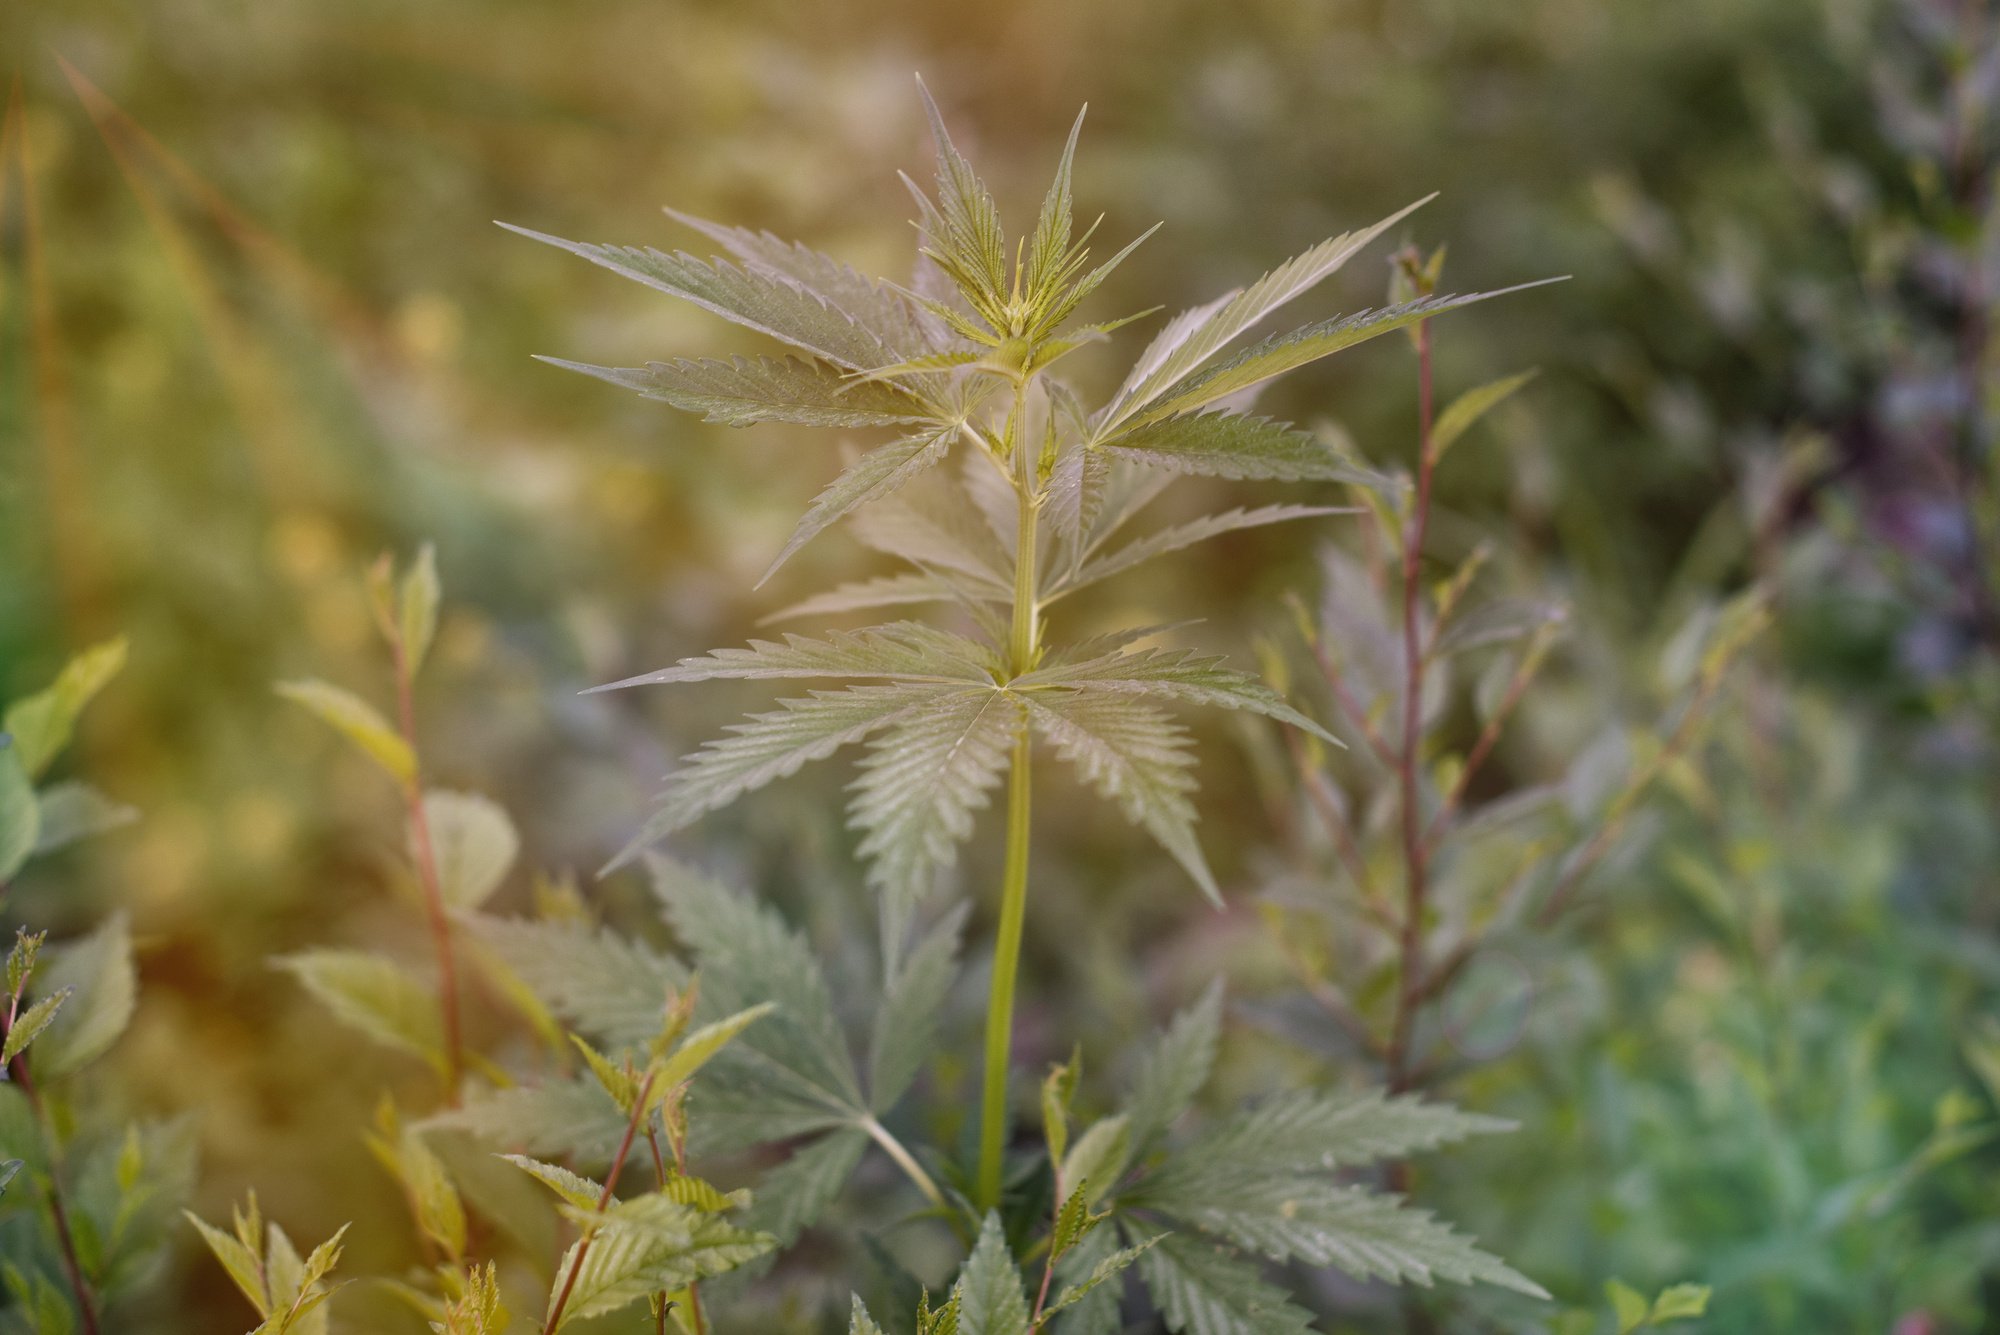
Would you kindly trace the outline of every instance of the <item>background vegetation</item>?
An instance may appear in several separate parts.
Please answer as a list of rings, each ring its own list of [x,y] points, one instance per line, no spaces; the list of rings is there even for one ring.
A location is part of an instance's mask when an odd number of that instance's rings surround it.
[[[751,587],[823,474],[825,442],[802,430],[707,427],[526,359],[540,351],[623,365],[671,350],[732,350],[723,326],[492,228],[498,217],[581,238],[686,243],[659,205],[797,235],[870,271],[896,272],[909,243],[893,173],[927,161],[911,69],[946,91],[956,133],[1016,214],[1031,206],[1079,100],[1092,102],[1078,205],[1116,237],[1170,221],[1106,286],[1105,310],[1202,300],[1314,241],[1442,188],[1408,235],[1450,245],[1456,287],[1570,272],[1574,282],[1441,325],[1439,382],[1460,388],[1533,364],[1543,373],[1441,477],[1436,543],[1452,556],[1497,533],[1501,584],[1563,594],[1571,630],[1486,782],[1528,790],[1594,749],[1577,801],[1622,772],[1621,741],[1684,683],[1687,637],[1728,597],[1762,580],[1777,620],[1729,685],[1698,762],[1680,767],[1562,935],[1498,955],[1446,1001],[1468,1068],[1442,1085],[1456,1102],[1525,1127],[1423,1162],[1417,1184],[1569,1305],[1598,1306],[1604,1281],[1713,1283],[1712,1330],[1977,1330],[2000,1301],[1992,1040],[2000,957],[1993,417],[2000,21],[1982,0],[1436,0],[1332,3],[1045,0],[975,9],[897,3],[314,4],[81,1],[0,12],[0,700],[40,688],[72,652],[122,632],[131,658],[60,765],[141,810],[130,829],[33,866],[4,909],[65,937],[124,910],[138,946],[144,1002],[99,1095],[110,1105],[190,1119],[207,1218],[257,1185],[267,1214],[315,1240],[353,1219],[348,1264],[378,1273],[405,1252],[402,1202],[357,1135],[384,1084],[421,1079],[337,1031],[269,957],[313,944],[384,940],[406,922],[392,792],[269,686],[305,674],[387,689],[358,569],[432,538],[451,597],[418,705],[431,772],[505,801],[534,866],[587,873],[629,837],[669,762],[713,729],[715,694],[575,692],[745,635],[809,585]],[[1026,1063],[1127,1046],[1225,970],[1246,993],[1239,1019],[1276,1037],[1254,1061],[1322,1073],[1352,1059],[1320,1024],[1273,1000],[1287,971],[1262,922],[1297,807],[1275,733],[1204,718],[1203,834],[1231,907],[1217,916],[1094,804],[1046,803],[1020,1038]],[[679,848],[781,905],[837,957],[867,905],[831,772],[795,779],[683,836]],[[1328,520],[1235,536],[1160,564],[1101,608],[1116,624],[1207,618],[1194,637],[1298,647],[1281,596],[1315,597]],[[1340,424],[1364,459],[1402,462],[1415,409],[1407,350],[1388,338],[1278,386],[1259,410]],[[170,1266],[152,1329],[235,1329],[244,1311],[212,1266]],[[1314,313],[1379,303],[1388,275],[1357,261]],[[644,887],[625,876],[591,890],[607,918],[640,924]],[[958,1005],[971,1090],[979,988]],[[873,558],[836,536],[824,557],[873,574]],[[983,829],[963,865],[997,866],[995,832]]]

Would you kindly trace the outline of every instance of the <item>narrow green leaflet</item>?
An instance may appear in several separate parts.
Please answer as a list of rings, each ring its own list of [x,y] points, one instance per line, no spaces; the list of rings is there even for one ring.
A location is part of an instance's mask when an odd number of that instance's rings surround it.
[[[1075,153],[1087,106],[1077,115],[1061,155],[1058,167],[1040,211],[1021,277],[1021,286],[1031,305],[1047,308],[1074,277],[1082,257],[1070,247],[1073,225],[1073,199],[1072,172]]]
[[[762,422],[783,422],[825,427],[856,428],[895,426],[911,427],[936,420],[936,413],[897,384],[851,378],[821,362],[793,358],[671,359],[636,368],[612,368],[545,356],[538,360],[606,381],[703,417],[708,422],[740,427]]]
[[[1133,420],[1143,425],[1200,409],[1285,372],[1379,336],[1470,304],[1562,280],[1550,279],[1487,292],[1431,297],[1380,309],[1360,312],[1317,323],[1259,342],[1202,372],[1159,400]]]
[[[777,1002],[777,1012],[750,1030],[718,1060],[717,1071],[744,1068],[757,1055],[805,1080],[831,1112],[861,1115],[867,1108],[830,991],[814,953],[777,915],[691,867],[657,856],[648,859],[654,890],[677,937],[691,954],[699,972],[704,1017],[719,1017],[765,1001]],[[712,1073],[695,1092],[699,1102],[714,1077]]]
[[[633,937],[579,920],[529,921],[468,914],[461,919],[469,936],[567,1024],[615,1050],[642,1045],[658,1033],[668,1001],[687,983],[687,971]]]
[[[1128,543],[1111,552],[1091,558],[1069,576],[1056,580],[1049,598],[1063,596],[1136,567],[1162,555],[1191,546],[1226,533],[1284,522],[1357,512],[1353,508],[1286,504],[1276,504],[1253,509],[1239,508],[1170,527]]]
[[[1083,1279],[1064,1288],[1045,1310],[1045,1316],[1061,1313],[1084,1302],[1102,1286],[1119,1277],[1162,1239],[1159,1235],[1147,1239],[1134,1246],[1113,1251],[1096,1262]]]
[[[79,1069],[103,1054],[123,1034],[136,1008],[137,978],[127,920],[122,913],[114,915],[87,936],[44,949],[37,979],[45,996],[67,991],[73,994],[43,1030],[30,1055],[36,1079],[46,1083]]]
[[[342,1022],[381,1043],[420,1056],[435,1067],[443,1068],[443,1037],[437,999],[429,989],[414,979],[406,966],[385,957],[352,950],[314,949],[278,959],[278,966],[290,972]]]
[[[584,1209],[594,1209],[603,1192],[602,1184],[578,1174],[567,1168],[521,1155],[507,1154],[499,1156],[534,1177],[571,1205]]]
[[[668,254],[649,248],[577,243],[502,222],[510,231],[574,253],[614,272],[691,303],[736,324],[761,332],[848,370],[863,371],[900,359],[877,334],[805,287],[759,272],[746,271],[724,261],[705,262],[685,253]]]
[[[864,740],[878,731],[910,720],[941,699],[964,690],[954,686],[897,684],[888,686],[864,686],[779,701],[778,710],[751,715],[745,722],[728,726],[727,735],[704,744],[669,780],[658,809],[638,842],[643,845],[681,828],[752,790],[792,774],[809,762],[827,758],[844,746]]]
[[[544,1160],[571,1158],[582,1164],[608,1164],[624,1129],[627,1119],[596,1080],[587,1076],[542,1082],[473,1094],[461,1107],[440,1112],[418,1123],[418,1127],[461,1131],[490,1144],[508,1147]]]
[[[127,642],[121,637],[96,646],[68,662],[51,685],[6,707],[0,731],[12,736],[12,747],[23,770],[30,780],[39,778],[68,743],[81,712],[127,662]]]
[[[927,252],[997,330],[1006,327],[1003,314],[1008,286],[1004,232],[991,194],[953,144],[934,101],[919,81],[937,153],[937,201],[934,209],[926,204],[925,228],[930,245]]]
[[[1007,1244],[997,1213],[988,1213],[976,1244],[961,1270],[955,1290],[959,1300],[959,1330],[962,1335],[1028,1335],[1030,1315],[1022,1285],[1022,1275]]]
[[[1473,1136],[1511,1131],[1513,1122],[1459,1110],[1447,1104],[1427,1101],[1413,1095],[1391,1096],[1378,1089],[1356,1094],[1326,1094],[1304,1091],[1282,1095],[1226,1119],[1191,1142],[1188,1152],[1156,1174],[1150,1185],[1170,1184],[1184,1195],[1195,1195],[1245,1173],[1293,1174],[1349,1168],[1406,1157]]]
[[[1106,412],[1101,428],[1108,430],[1155,401],[1214,357],[1226,344],[1271,313],[1324,280],[1377,237],[1433,197],[1426,197],[1366,228],[1332,237],[1274,269],[1249,287],[1223,301],[1202,318],[1191,321],[1150,372],[1119,392]]]
[[[1310,1326],[1310,1315],[1292,1304],[1285,1293],[1265,1280],[1259,1267],[1226,1247],[1202,1238],[1169,1234],[1138,1259],[1142,1279],[1171,1330],[1179,1335],[1302,1335]]]
[[[904,297],[886,285],[866,277],[840,261],[795,242],[787,242],[771,234],[714,223],[670,208],[663,210],[669,217],[707,236],[720,245],[747,268],[801,286],[854,319],[901,360],[933,349],[916,312]]]
[[[1436,459],[1441,459],[1456,441],[1488,412],[1535,378],[1538,372],[1533,369],[1487,383],[1464,392],[1440,413],[1431,433],[1431,448]]]
[[[775,1003],[763,1002],[743,1009],[722,1019],[705,1024],[685,1037],[658,1070],[656,1084],[663,1092],[687,1081],[751,1025],[767,1017],[775,1008]]]
[[[1115,1226],[1103,1225],[1086,1234],[1057,1264],[1055,1278],[1062,1287],[1055,1305],[1060,1307],[1049,1328],[1057,1335],[1122,1335],[1124,1324],[1121,1313],[1123,1282],[1110,1282],[1114,1275],[1099,1283],[1091,1283],[1099,1268],[1120,1252],[1120,1232]]]
[[[1425,1211],[1405,1207],[1397,1197],[1321,1182],[1252,1177],[1194,1198],[1148,1189],[1144,1205],[1275,1260],[1297,1259],[1314,1265],[1333,1265],[1356,1277],[1430,1286],[1437,1279],[1466,1284],[1482,1281],[1542,1299],[1548,1293]]]
[[[1142,1059],[1126,1106],[1135,1153],[1144,1155],[1189,1107],[1212,1071],[1220,1035],[1223,995],[1220,983],[1215,984],[1192,1006],[1179,1013]]]
[[[1095,448],[1126,460],[1183,473],[1237,479],[1333,481],[1380,487],[1386,479],[1341,457],[1314,435],[1268,419],[1212,410],[1137,426],[1106,439]]]
[[[1146,830],[1181,864],[1211,902],[1220,907],[1221,894],[1194,832],[1195,809],[1189,795],[1197,786],[1192,771],[1194,760],[1186,731],[1163,710],[1133,696],[1049,691],[1024,695],[1032,724],[1100,795],[1118,804],[1128,820]]]
[[[1221,656],[1203,656],[1189,650],[1147,649],[1126,653],[1116,653],[1079,663],[1044,668],[1017,678],[1011,687],[1022,692],[1051,686],[1128,695],[1151,695],[1265,715],[1306,731],[1336,746],[1341,744],[1323,728],[1294,709],[1253,676],[1220,667]]]
[[[837,1130],[794,1149],[788,1159],[759,1178],[756,1198],[745,1216],[746,1225],[777,1237],[780,1246],[788,1246],[825,1213],[851,1178],[870,1141],[865,1131],[848,1128]]]
[[[891,495],[918,476],[943,461],[961,430],[956,422],[910,435],[869,451],[849,467],[815,498],[760,581],[760,586],[813,537],[857,509]]]
[[[721,679],[757,679],[868,678],[925,682],[991,683],[999,662],[991,650],[971,640],[915,622],[905,621],[853,632],[832,632],[821,640],[788,633],[782,643],[754,639],[746,649],[719,649],[706,656],[681,660],[676,666],[597,687],[592,691],[605,691],[642,685],[693,682]]]
[[[931,488],[918,505],[902,496],[873,507],[854,518],[853,533],[866,546],[934,574],[953,577],[955,587],[1004,602],[1011,597],[1013,531],[1007,527],[1003,535],[994,533],[985,519],[982,506],[951,488]],[[990,464],[981,460],[969,476],[992,476]],[[1012,525],[1012,494],[1006,498]]]
[[[4,1065],[26,1050],[57,1015],[63,1005],[73,993],[71,989],[66,988],[49,994],[20,1013],[6,1033],[4,1044],[0,1044],[0,1065]]]
[[[882,1001],[872,1028],[868,1068],[869,1105],[878,1115],[888,1112],[909,1089],[933,1047],[933,1041],[946,998],[958,972],[958,952],[967,906],[962,904],[947,913],[904,958],[889,965]]]
[[[956,582],[921,571],[917,571],[849,583],[806,598],[764,618],[765,624],[811,616],[836,615],[852,611],[952,601],[960,596]]]
[[[974,813],[984,806],[1010,764],[1010,750],[1021,726],[1021,703],[1007,692],[990,688],[941,696],[918,715],[878,736],[855,784],[849,824],[865,833],[857,851],[869,861],[869,882],[901,903],[912,903],[929,889],[932,877],[955,861],[955,845],[971,835]]]

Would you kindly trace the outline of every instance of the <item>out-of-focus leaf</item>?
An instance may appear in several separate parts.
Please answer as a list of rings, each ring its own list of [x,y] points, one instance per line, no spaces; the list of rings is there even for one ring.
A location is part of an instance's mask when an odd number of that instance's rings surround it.
[[[417,1055],[441,1070],[444,1064],[442,1027],[438,999],[403,966],[385,957],[352,950],[314,949],[279,959],[278,965],[294,974],[338,1019],[383,1044]]]
[[[87,937],[46,948],[39,979],[49,995],[69,988],[74,993],[36,1043],[31,1059],[37,1080],[50,1081],[77,1070],[103,1054],[127,1028],[136,1005],[137,977],[125,915],[115,914]]]
[[[7,707],[0,729],[12,736],[20,765],[31,780],[39,777],[71,739],[77,718],[90,701],[125,665],[128,643],[121,637],[94,647],[67,663],[52,685]]]
[[[423,807],[444,903],[454,909],[473,909],[484,903],[501,884],[516,859],[520,842],[511,818],[497,803],[481,795],[433,789],[424,795]]]
[[[40,835],[41,815],[37,796],[22,764],[17,748],[0,735],[0,883],[12,877],[36,850]]]
[[[416,770],[415,756],[403,738],[374,707],[352,693],[324,681],[309,679],[279,684],[277,693],[305,708],[330,725],[403,784],[413,782]]]
[[[37,856],[50,854],[81,840],[129,825],[139,818],[136,808],[114,801],[90,785],[79,782],[63,782],[48,786],[39,793],[40,827],[34,851]],[[0,856],[0,867],[4,867],[4,856]]]

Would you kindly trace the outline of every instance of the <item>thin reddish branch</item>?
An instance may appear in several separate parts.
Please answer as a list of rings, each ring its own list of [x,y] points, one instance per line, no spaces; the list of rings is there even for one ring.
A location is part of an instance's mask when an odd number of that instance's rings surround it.
[[[608,1171],[596,1205],[596,1214],[603,1215],[613,1198],[617,1182],[635,1141],[639,1125],[646,1114],[655,1077],[650,1071],[636,1092],[632,1112]],[[556,1331],[596,1234],[593,1226],[585,1230],[580,1240],[576,1254],[544,1327],[544,1331]]]
[[[1451,789],[1444,799],[1429,826],[1425,838],[1427,851],[1435,851],[1451,818],[1461,806],[1474,778],[1489,758],[1512,714],[1518,706],[1537,673],[1544,658],[1535,645],[1531,645],[1512,677],[1500,703],[1483,729]]]
[[[50,1157],[48,1180],[45,1193],[62,1256],[66,1276],[78,1307],[84,1335],[99,1335],[100,1329],[94,1301],[80,1261],[62,1193],[57,1166],[56,1142],[53,1128],[32,1078],[24,1052],[16,1055],[7,1068],[8,1076],[21,1090],[39,1127]],[[20,996],[17,992],[10,1000],[8,1022],[0,1028],[1,1043],[17,1018]]]
[[[1400,950],[1400,986],[1386,1062],[1390,1091],[1397,1094],[1406,1090],[1411,1039],[1424,967],[1422,930],[1427,896],[1427,851],[1420,807],[1422,694],[1425,658],[1421,624],[1421,562],[1429,515],[1435,458],[1432,445],[1433,377],[1432,337],[1428,320],[1417,325],[1419,369],[1419,429],[1416,497],[1405,537],[1402,566],[1404,677],[1402,736],[1397,768],[1401,791],[1403,849],[1407,880]]]
[[[446,1046],[446,1079],[449,1103],[458,1106],[463,1065],[463,1045],[458,980],[449,915],[445,905],[433,840],[424,803],[415,715],[413,671],[400,633],[390,633],[389,638],[396,684],[399,727],[411,755],[412,771],[404,792],[415,865],[424,895],[426,913],[439,968],[440,1006]]]

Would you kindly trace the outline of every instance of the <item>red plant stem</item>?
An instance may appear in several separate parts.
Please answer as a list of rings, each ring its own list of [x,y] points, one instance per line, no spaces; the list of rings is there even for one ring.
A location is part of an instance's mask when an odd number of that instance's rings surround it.
[[[449,1103],[458,1106],[463,1065],[463,1047],[456,965],[449,916],[444,903],[440,876],[423,796],[415,718],[413,673],[400,635],[389,636],[396,682],[399,727],[412,759],[412,771],[404,792],[417,872],[423,889],[427,916],[440,974],[440,1006],[446,1046],[446,1079]]]
[[[609,1169],[596,1205],[596,1214],[603,1215],[612,1200],[618,1179],[634,1143],[638,1128],[647,1111],[654,1075],[650,1072],[641,1084],[635,1096],[633,1110]],[[544,1328],[546,1333],[557,1329],[595,1235],[594,1230],[585,1229],[575,1256]]]
[[[1403,550],[1403,638],[1405,674],[1401,746],[1397,757],[1401,791],[1403,849],[1406,868],[1406,897],[1402,928],[1399,994],[1387,1059],[1387,1078],[1392,1094],[1406,1091],[1411,1040],[1423,969],[1422,931],[1427,895],[1427,853],[1420,807],[1421,721],[1424,656],[1421,627],[1421,560],[1428,522],[1435,460],[1432,448],[1432,338],[1428,320],[1417,325],[1419,364],[1419,449],[1416,498]]]
[[[62,1193],[55,1161],[55,1135],[27,1066],[26,1053],[17,1055],[8,1066],[9,1077],[21,1089],[40,1128],[50,1155],[49,1178],[45,1192],[62,1256],[66,1275],[78,1307],[84,1335],[101,1335],[94,1302],[79,1259]],[[7,1026],[0,1027],[0,1041],[4,1041],[7,1030],[11,1028],[19,999],[18,993],[12,1000]]]
[[[1050,1255],[1046,1263],[1034,1306],[1029,1327],[1031,1331],[1038,1329],[1043,1320],[1044,1312],[1051,1287],[1056,1258],[1052,1248]]]

